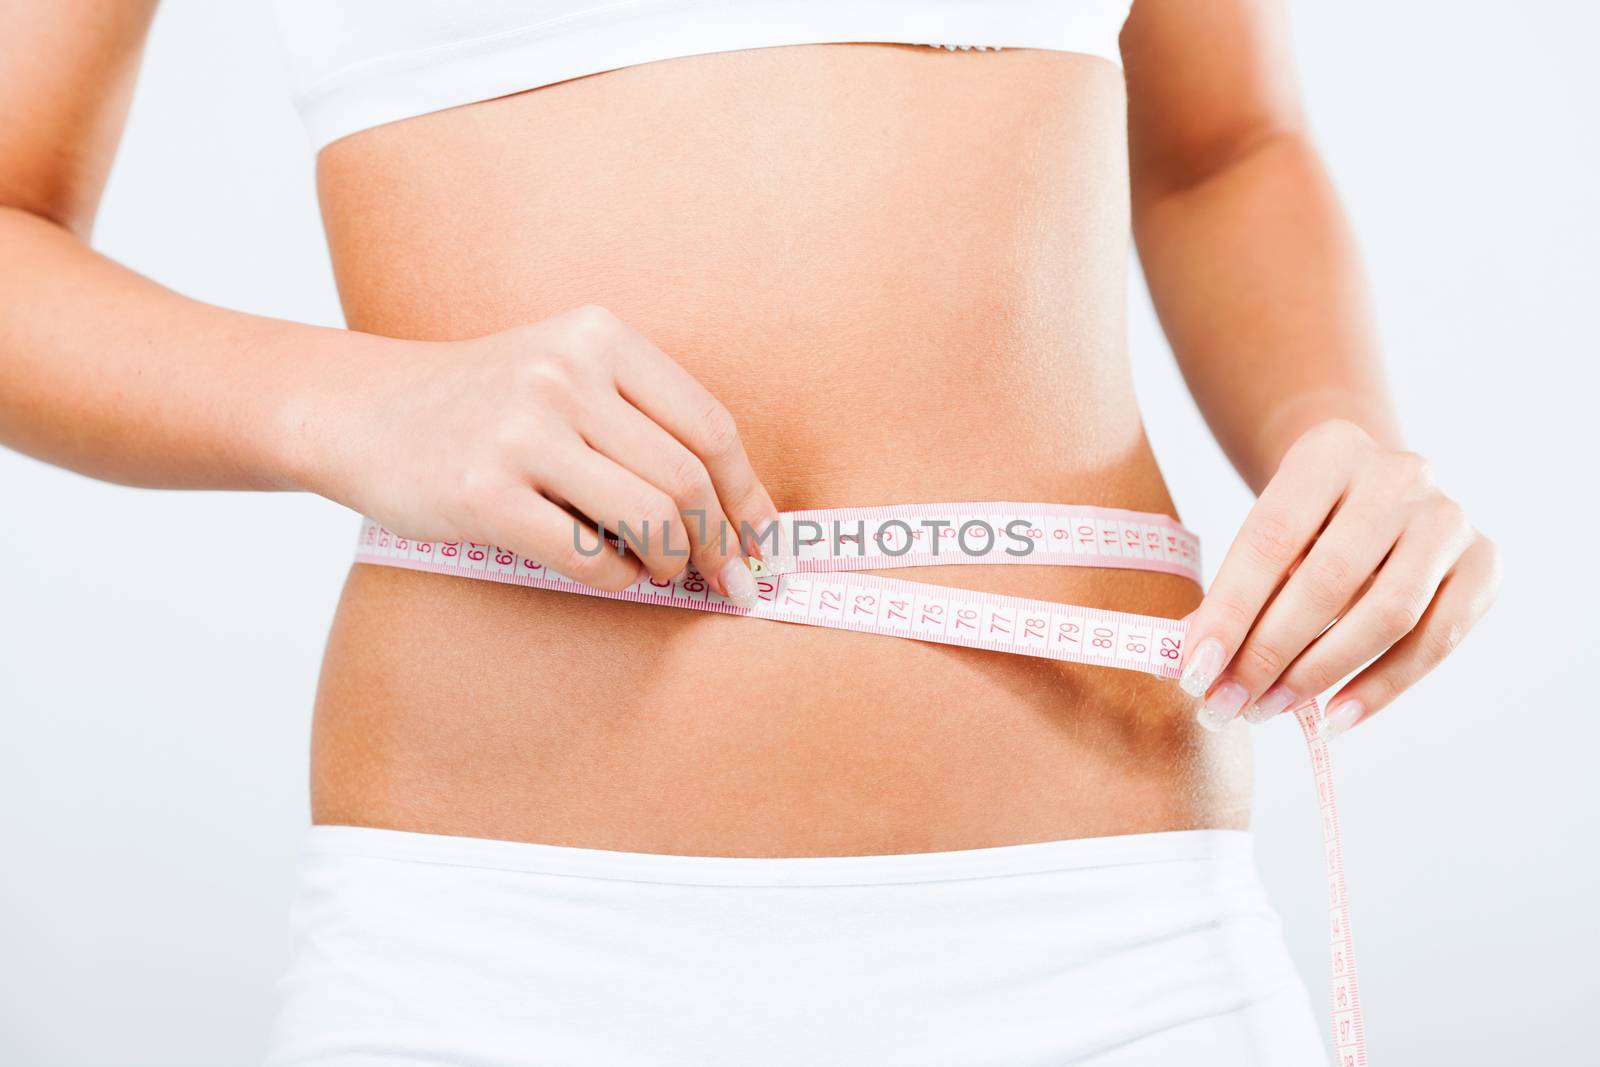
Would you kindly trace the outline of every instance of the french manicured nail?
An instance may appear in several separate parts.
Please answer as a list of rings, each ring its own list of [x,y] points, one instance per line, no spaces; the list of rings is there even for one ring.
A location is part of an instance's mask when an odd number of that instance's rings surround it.
[[[1240,683],[1230,681],[1220,684],[1197,712],[1197,719],[1201,725],[1210,730],[1220,731],[1238,715],[1249,693]]]
[[[1260,699],[1244,712],[1244,718],[1248,723],[1257,724],[1266,722],[1286,710],[1296,699],[1295,695],[1282,684],[1276,684],[1267,690]]]
[[[1358,723],[1364,712],[1364,708],[1360,701],[1353,699],[1348,699],[1339,702],[1330,708],[1319,727],[1318,734],[1323,740],[1329,740],[1342,734]]]
[[[1219,675],[1224,665],[1224,651],[1220,641],[1214,638],[1207,638],[1197,646],[1183,670],[1179,682],[1180,688],[1191,696],[1202,697]]]
[[[737,606],[743,608],[750,608],[754,606],[757,598],[757,586],[748,565],[739,557],[733,557],[726,562],[719,573],[719,577],[725,596]]]

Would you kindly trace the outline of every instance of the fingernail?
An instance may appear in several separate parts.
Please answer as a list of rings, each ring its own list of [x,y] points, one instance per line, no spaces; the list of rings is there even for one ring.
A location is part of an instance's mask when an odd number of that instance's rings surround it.
[[[1181,690],[1195,697],[1202,697],[1219,675],[1224,664],[1224,651],[1220,641],[1214,638],[1207,638],[1197,646],[1182,672],[1179,683]]]
[[[757,587],[753,576],[747,564],[739,557],[729,558],[718,574],[724,595],[737,606],[746,609],[754,607],[757,597]]]
[[[1248,691],[1240,683],[1229,681],[1218,686],[1197,712],[1197,719],[1202,726],[1213,731],[1220,731],[1237,716],[1248,695]]]
[[[1347,699],[1339,702],[1329,709],[1318,729],[1318,735],[1325,740],[1329,740],[1342,734],[1358,723],[1363,716],[1364,708],[1360,701],[1353,699]]]
[[[1251,724],[1263,723],[1275,717],[1289,707],[1296,699],[1295,695],[1282,684],[1276,684],[1268,689],[1266,693],[1244,713],[1244,719]]]

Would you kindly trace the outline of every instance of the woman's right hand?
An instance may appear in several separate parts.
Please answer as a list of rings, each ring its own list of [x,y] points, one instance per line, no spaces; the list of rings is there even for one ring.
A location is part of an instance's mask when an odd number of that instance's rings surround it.
[[[773,501],[752,468],[730,414],[697,380],[657,347],[602,308],[583,307],[525,327],[462,342],[381,341],[374,349],[382,363],[360,381],[345,381],[324,403],[311,435],[311,487],[405,535],[424,540],[493,543],[530,557],[588,585],[615,591],[640,579],[640,563],[657,580],[675,579],[690,562],[720,593],[747,607],[757,589],[741,548],[761,549],[750,537],[778,519]],[[627,556],[608,545],[595,554],[597,524],[615,533],[625,523],[636,539]]]

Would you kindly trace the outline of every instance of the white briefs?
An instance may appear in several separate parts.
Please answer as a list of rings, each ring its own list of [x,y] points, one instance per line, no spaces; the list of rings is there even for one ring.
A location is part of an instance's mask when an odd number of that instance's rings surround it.
[[[309,830],[292,917],[292,953],[267,1059],[269,1067],[656,1067],[660,1065],[1060,1067],[1308,1067],[1327,1063],[1307,995],[1286,954],[1278,920],[1257,879],[1247,832],[1214,830],[1171,832],[920,854],[776,859],[655,855],[322,825]]]

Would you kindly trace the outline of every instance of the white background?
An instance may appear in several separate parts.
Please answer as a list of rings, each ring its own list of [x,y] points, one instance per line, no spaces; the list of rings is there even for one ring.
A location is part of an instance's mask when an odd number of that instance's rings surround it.
[[[1507,579],[1500,603],[1449,664],[1388,713],[1336,744],[1372,1047],[1377,1065],[1592,1064],[1600,866],[1595,857],[1595,644],[1596,327],[1597,15],[1589,3],[1319,3],[1295,2],[1297,43],[1312,120],[1367,253],[1410,445],[1434,458],[1440,479],[1505,551]],[[217,1066],[253,1062],[270,1016],[297,840],[306,821],[308,715],[323,637],[352,545],[354,516],[313,497],[156,493],[104,486],[0,450],[0,1064]],[[287,100],[265,4],[167,0],[96,237],[101,249],[182,292],[223,305],[306,321],[340,322],[313,196],[309,153]],[[1326,969],[1316,814],[1302,747],[1290,723],[1258,729],[1258,851],[1300,967],[1320,999]],[[1184,393],[1142,295],[1134,292],[1134,359],[1149,428],[1184,517],[1209,543],[1213,567],[1251,502]]]

